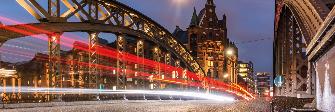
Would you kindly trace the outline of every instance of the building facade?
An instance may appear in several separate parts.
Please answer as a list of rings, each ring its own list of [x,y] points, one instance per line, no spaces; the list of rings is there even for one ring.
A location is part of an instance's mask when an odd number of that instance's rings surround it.
[[[227,16],[223,15],[221,20],[218,19],[215,9],[216,7],[213,0],[207,0],[205,7],[201,10],[199,14],[197,14],[195,7],[190,24],[186,31],[182,30],[177,26],[173,33],[180,42],[182,42],[195,58],[205,72],[207,76],[218,80],[233,83],[237,83],[237,70],[238,50],[234,43],[229,40],[227,36],[226,17]]]
[[[238,61],[238,77],[239,75],[242,79],[243,80],[237,82],[244,82],[245,84],[245,88],[247,88],[247,90],[251,92],[255,92],[255,80],[254,76],[255,77],[254,73],[253,64],[250,60],[249,62]]]
[[[271,74],[267,72],[258,72],[256,75],[256,85],[257,83],[256,88],[257,86],[256,93],[259,94],[261,96],[270,96],[270,92],[271,92],[270,88],[272,87],[271,84]]]

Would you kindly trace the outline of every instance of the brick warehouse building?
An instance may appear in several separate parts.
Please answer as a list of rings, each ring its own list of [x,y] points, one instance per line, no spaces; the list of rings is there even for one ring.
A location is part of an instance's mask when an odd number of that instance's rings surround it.
[[[186,31],[180,29],[178,25],[173,33],[179,41],[181,41],[196,59],[206,73],[208,77],[214,78],[223,81],[227,82],[236,83],[237,81],[237,68],[238,54],[238,50],[234,43],[229,40],[227,36],[226,17],[227,16],[223,15],[221,20],[218,19],[215,9],[216,7],[213,0],[207,0],[205,7],[201,10],[199,14],[197,14],[195,7],[190,24]]]

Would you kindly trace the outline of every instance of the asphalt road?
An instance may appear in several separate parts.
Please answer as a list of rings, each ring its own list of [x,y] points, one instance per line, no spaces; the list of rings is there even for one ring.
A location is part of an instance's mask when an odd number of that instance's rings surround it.
[[[9,112],[269,112],[270,110],[269,102],[268,102],[263,99],[255,99],[257,100],[247,101],[224,102],[205,100],[191,100],[187,101],[173,100],[151,100],[143,101],[145,100],[140,101],[140,100],[135,101],[131,100],[126,101],[122,100],[104,101],[91,101],[69,102],[60,102],[40,103],[18,104],[10,104],[6,105],[7,109],[3,109],[0,111]]]

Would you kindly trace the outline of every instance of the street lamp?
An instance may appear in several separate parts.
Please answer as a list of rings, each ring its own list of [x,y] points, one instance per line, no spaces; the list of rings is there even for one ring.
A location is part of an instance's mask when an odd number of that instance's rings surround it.
[[[224,76],[224,78],[229,78],[227,77],[229,76],[227,72]]]
[[[227,49],[226,53],[228,54],[226,55],[233,55],[233,53],[234,53],[232,49]]]

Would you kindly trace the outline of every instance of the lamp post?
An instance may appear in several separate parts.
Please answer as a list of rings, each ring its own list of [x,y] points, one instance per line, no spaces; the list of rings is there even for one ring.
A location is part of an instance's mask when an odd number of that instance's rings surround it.
[[[229,63],[233,61],[232,60],[231,58],[234,54],[234,50],[232,48],[228,47],[226,51],[224,52],[225,54],[226,60],[227,58],[226,65],[229,61]],[[231,79],[230,77],[230,81],[229,79],[228,81],[232,82],[232,76],[231,75],[234,75],[232,73],[228,74],[228,67],[226,73],[224,76],[224,77],[226,80],[229,76],[230,74]]]

